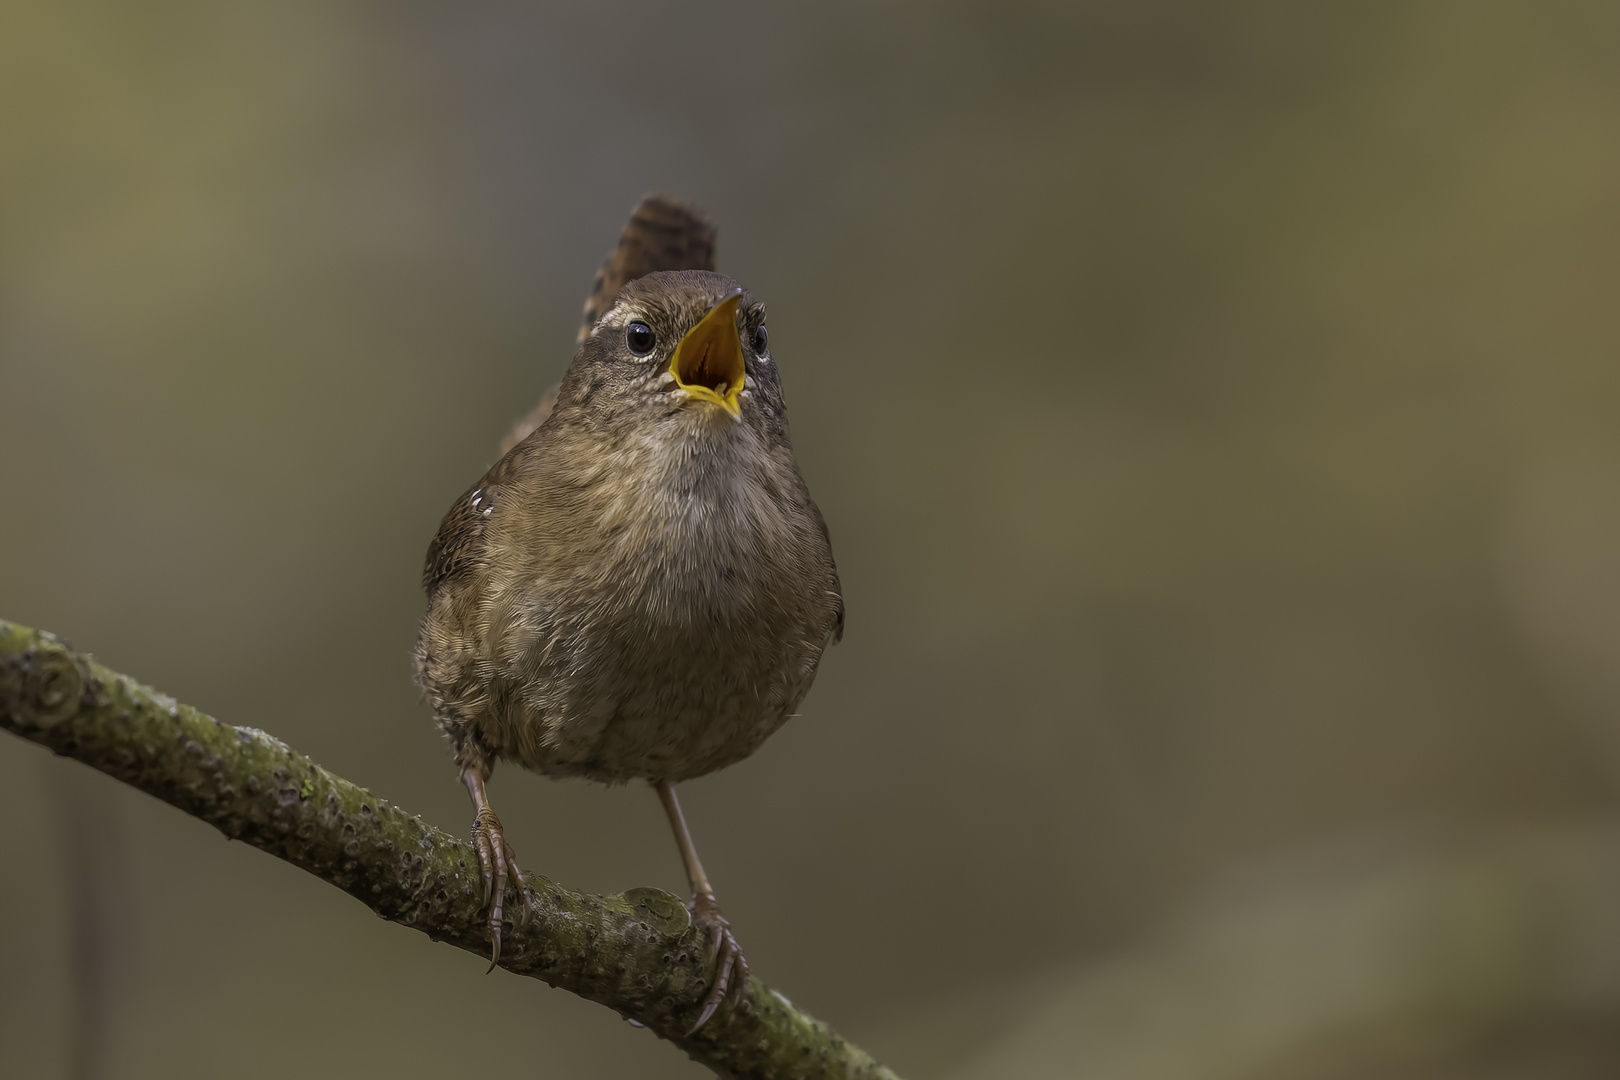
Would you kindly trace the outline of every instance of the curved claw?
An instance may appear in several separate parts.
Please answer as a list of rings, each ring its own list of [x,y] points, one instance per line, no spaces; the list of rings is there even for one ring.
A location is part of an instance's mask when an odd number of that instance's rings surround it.
[[[503,843],[505,859],[515,896],[516,906],[516,925],[520,928],[527,928],[531,914],[527,886],[522,873],[515,861],[515,854],[511,848]]]
[[[518,895],[520,925],[527,925],[528,907],[523,879],[510,846],[506,843],[498,817],[486,805],[476,815],[472,836],[473,844],[479,860],[486,904],[488,908],[488,932],[491,943],[491,963],[488,971],[493,971],[499,962],[501,950],[504,897],[509,880],[514,884]]]
[[[726,998],[729,989],[734,1007],[743,1001],[748,977],[748,966],[740,946],[721,913],[713,896],[700,895],[694,899],[691,910],[694,924],[704,925],[711,930],[714,944],[715,976],[698,1017],[688,1034],[695,1034],[712,1018]]]

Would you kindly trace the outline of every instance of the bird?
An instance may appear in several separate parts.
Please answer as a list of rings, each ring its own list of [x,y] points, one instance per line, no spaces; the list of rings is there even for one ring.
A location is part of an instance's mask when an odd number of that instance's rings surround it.
[[[846,613],[828,528],[797,466],[763,303],[713,267],[715,229],[699,211],[666,196],[649,194],[636,208],[592,286],[573,358],[560,382],[508,436],[500,459],[450,507],[428,549],[422,578],[428,601],[414,656],[416,675],[471,797],[492,969],[500,957],[506,887],[516,888],[520,919],[527,915],[520,870],[485,787],[497,761],[548,776],[652,785],[668,818],[689,882],[691,920],[708,931],[714,971],[692,1032],[744,992],[749,967],[698,858],[674,786],[745,759],[799,709],[826,649],[842,638]]]

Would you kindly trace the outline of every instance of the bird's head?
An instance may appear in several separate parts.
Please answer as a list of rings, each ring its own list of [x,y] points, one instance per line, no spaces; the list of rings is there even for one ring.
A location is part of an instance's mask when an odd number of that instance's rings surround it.
[[[739,426],[763,433],[780,426],[782,407],[779,379],[769,352],[764,307],[731,278],[708,271],[685,270],[650,273],[627,284],[588,335],[560,387],[558,405],[605,423],[656,423],[669,432],[716,435]]]

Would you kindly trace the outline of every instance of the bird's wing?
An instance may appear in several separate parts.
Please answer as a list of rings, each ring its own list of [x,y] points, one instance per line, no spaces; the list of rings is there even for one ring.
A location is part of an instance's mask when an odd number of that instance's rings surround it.
[[[830,643],[835,644],[841,642],[845,627],[845,603],[842,595],[841,580],[831,554],[830,531],[819,508],[814,502],[810,500],[810,506],[822,535],[827,553],[828,569],[830,577],[828,593],[835,598],[835,623],[831,632]]]
[[[455,577],[482,557],[484,529],[491,513],[503,496],[503,488],[516,470],[515,454],[507,454],[491,468],[477,484],[462,495],[447,512],[427,552],[423,572],[423,588],[431,597],[441,584]]]
[[[584,305],[582,322],[576,341],[582,343],[627,283],[651,272],[692,269],[713,271],[716,230],[697,209],[658,193],[645,196],[632,213],[615,248],[608,254],[595,278],[590,295]],[[516,423],[500,446],[503,454],[540,426],[552,410],[556,391],[555,385],[544,394],[535,409]]]

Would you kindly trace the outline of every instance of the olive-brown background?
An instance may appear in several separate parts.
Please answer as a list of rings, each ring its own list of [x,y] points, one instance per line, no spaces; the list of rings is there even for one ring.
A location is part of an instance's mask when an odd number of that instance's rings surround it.
[[[459,831],[471,813],[409,675],[422,554],[444,508],[490,463],[498,436],[564,368],[592,271],[641,193],[661,189],[698,202],[720,223],[720,264],[768,302],[801,465],[829,520],[846,589],[850,627],[798,718],[750,761],[684,790],[702,852],[758,974],[911,1077],[1587,1078],[1620,1074],[1620,6],[1593,2],[901,4],[5,2],[0,12],[0,617],[54,630],[107,663],[232,722],[267,728],[339,773]],[[606,1011],[379,921],[350,899],[149,799],[0,736],[0,1073],[6,1077],[699,1076],[701,1069]],[[491,789],[523,864],[590,892],[682,884],[677,856],[649,791],[546,781],[505,768]]]

